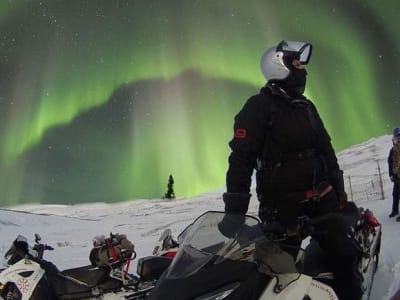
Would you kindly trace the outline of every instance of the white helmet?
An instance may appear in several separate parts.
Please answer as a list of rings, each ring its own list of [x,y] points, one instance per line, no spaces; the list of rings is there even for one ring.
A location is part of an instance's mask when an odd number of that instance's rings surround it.
[[[290,66],[285,64],[285,60],[288,58],[297,58],[304,66],[308,63],[310,59],[312,51],[312,45],[309,43],[292,41],[288,41],[282,40],[277,46],[267,49],[262,56],[260,64],[262,72],[267,81],[272,80],[282,80],[288,77],[290,73]]]

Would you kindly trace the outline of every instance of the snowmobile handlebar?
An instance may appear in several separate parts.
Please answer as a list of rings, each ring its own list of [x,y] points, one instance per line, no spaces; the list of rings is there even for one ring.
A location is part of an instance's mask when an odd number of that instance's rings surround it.
[[[37,243],[33,246],[33,250],[37,252],[37,258],[42,259],[43,259],[43,257],[44,251],[49,250],[53,250],[55,249],[51,246],[50,245]]]
[[[287,238],[296,236],[302,239],[317,233],[314,228],[314,226],[320,223],[326,222],[331,218],[335,217],[335,214],[327,214],[317,217],[311,218],[305,215],[297,217],[295,221],[289,224],[283,224],[277,221],[267,222],[262,223],[261,226],[263,232],[275,241],[279,241],[286,240]]]

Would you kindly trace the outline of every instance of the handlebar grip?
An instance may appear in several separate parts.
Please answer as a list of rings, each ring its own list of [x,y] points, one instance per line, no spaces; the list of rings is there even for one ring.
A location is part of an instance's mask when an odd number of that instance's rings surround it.
[[[54,248],[53,247],[46,244],[45,246],[45,250],[54,250]]]

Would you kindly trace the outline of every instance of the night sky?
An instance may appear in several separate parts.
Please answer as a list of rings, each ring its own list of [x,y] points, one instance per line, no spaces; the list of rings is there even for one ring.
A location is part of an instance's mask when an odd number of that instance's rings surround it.
[[[175,177],[175,191],[178,196],[191,196],[224,187],[229,149],[227,144],[231,137],[234,116],[250,96],[256,93],[265,82],[259,68],[260,58],[264,50],[284,39],[312,42],[315,51],[307,70],[309,75],[306,95],[317,105],[337,151],[373,137],[391,133],[392,127],[400,125],[400,84],[399,33],[400,6],[396,0],[339,0],[246,0],[107,0],[90,1],[66,0],[2,0],[0,4],[0,190],[0,206],[30,202],[53,203],[109,202],[140,198],[161,197],[166,191],[169,174]]]

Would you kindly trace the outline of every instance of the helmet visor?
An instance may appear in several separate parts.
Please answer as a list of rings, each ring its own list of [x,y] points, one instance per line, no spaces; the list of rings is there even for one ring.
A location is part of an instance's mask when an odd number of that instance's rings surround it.
[[[296,54],[296,56],[299,56],[299,61],[304,65],[306,65],[309,61],[311,56],[312,50],[312,45],[309,43],[293,41],[281,41],[278,45],[276,49],[276,51],[282,51],[285,53],[289,53]]]

